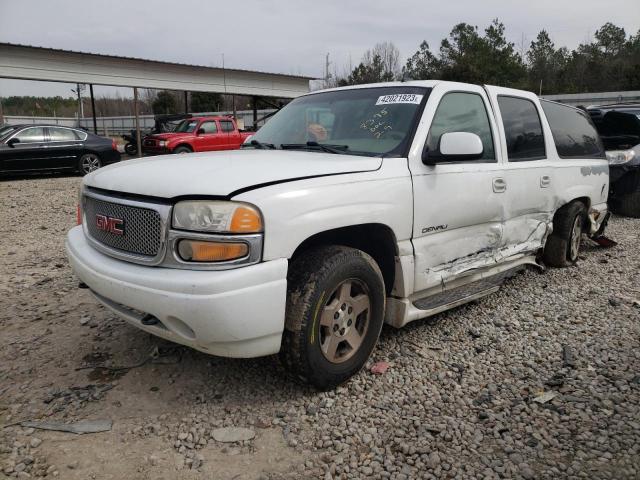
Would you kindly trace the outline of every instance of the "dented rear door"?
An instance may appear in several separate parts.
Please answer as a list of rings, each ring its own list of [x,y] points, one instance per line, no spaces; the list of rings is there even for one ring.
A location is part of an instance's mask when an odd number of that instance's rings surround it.
[[[554,192],[557,182],[555,178],[552,161],[555,151],[539,102],[535,94],[518,90],[487,86],[495,113],[501,141],[500,146],[505,163],[504,179],[506,185],[504,211],[504,225],[500,253],[501,259],[535,251],[541,248],[553,217],[554,207]]]

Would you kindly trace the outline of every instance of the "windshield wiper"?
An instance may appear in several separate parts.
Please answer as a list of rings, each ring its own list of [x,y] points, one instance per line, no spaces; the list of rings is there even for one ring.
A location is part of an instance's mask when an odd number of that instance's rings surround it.
[[[283,150],[290,149],[304,149],[317,148],[327,153],[340,154],[347,153],[344,151],[348,150],[349,146],[347,145],[333,145],[321,144],[317,142],[313,141],[309,141],[304,144],[282,144],[281,147]]]
[[[250,142],[245,144],[241,144],[241,148],[245,148],[247,146],[252,146],[257,149],[276,149],[275,145],[271,143],[266,143],[260,142],[256,140],[250,140]]]

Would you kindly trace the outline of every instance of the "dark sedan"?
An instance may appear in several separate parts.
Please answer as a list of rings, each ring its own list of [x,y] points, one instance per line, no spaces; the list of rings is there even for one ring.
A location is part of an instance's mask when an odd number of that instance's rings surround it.
[[[74,128],[50,125],[20,125],[3,127],[0,131],[0,173],[7,174],[50,170],[55,171],[72,170],[84,175],[108,164],[120,161],[120,154],[115,141],[111,139],[102,137]]]

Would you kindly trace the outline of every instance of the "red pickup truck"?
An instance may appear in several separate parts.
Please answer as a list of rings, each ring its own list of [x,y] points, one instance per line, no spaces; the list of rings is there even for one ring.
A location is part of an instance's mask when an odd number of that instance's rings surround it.
[[[184,120],[175,128],[173,132],[153,134],[145,137],[143,141],[143,152],[148,154],[183,153],[238,149],[248,136],[252,136],[253,132],[240,132],[234,118],[221,116],[212,117],[195,117]]]

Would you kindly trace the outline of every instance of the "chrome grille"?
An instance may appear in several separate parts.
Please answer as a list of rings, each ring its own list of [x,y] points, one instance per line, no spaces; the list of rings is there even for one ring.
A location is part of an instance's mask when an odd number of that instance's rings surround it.
[[[96,241],[106,246],[126,253],[150,257],[154,257],[159,254],[162,244],[163,228],[161,214],[155,210],[102,200],[85,195],[83,199],[83,208],[86,227],[90,236]],[[97,228],[97,214],[112,218],[116,218],[122,221],[123,234],[119,235]]]
[[[156,143],[155,140],[151,139],[144,139],[143,144],[145,146],[155,146]]]

